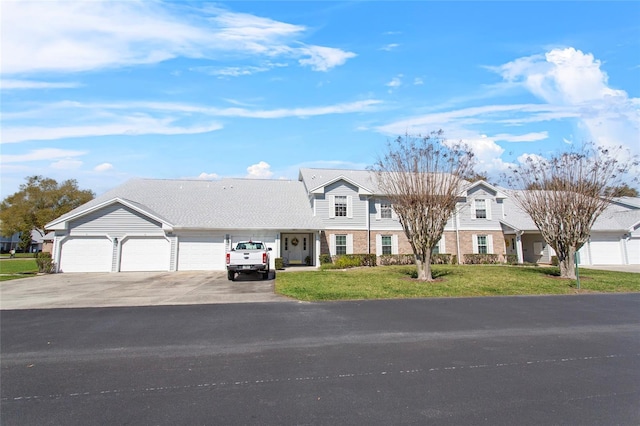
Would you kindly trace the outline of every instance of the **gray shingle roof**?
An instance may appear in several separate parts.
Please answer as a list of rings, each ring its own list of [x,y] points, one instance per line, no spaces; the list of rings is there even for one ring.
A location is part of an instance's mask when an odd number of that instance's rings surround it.
[[[169,223],[175,228],[210,229],[300,229],[313,230],[322,228],[321,222],[313,214],[303,183],[298,181],[278,180],[226,179],[217,181],[133,179],[61,217],[63,219],[116,198],[123,199]]]
[[[640,221],[640,209],[633,210],[616,204],[611,204],[605,210],[596,220],[592,228],[593,231],[627,231]],[[532,220],[526,212],[519,208],[512,198],[508,198],[504,201],[505,213],[505,218],[502,222],[509,226],[521,231],[537,231],[537,228]],[[511,190],[506,190],[507,195],[510,195],[515,191]]]

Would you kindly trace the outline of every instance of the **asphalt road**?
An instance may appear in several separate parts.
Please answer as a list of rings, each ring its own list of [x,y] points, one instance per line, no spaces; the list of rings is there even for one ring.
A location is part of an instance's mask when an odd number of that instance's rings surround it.
[[[102,424],[136,425],[343,424],[533,425],[546,424],[585,425],[640,425],[640,294],[478,298],[318,303],[279,303],[1,311],[1,425],[79,425]]]

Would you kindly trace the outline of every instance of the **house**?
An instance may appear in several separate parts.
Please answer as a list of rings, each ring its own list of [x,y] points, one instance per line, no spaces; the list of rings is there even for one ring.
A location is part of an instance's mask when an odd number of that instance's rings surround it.
[[[273,252],[271,268],[275,267],[275,258],[282,258],[288,265],[303,264],[319,265],[319,254],[373,253],[378,254],[411,254],[411,249],[391,205],[377,187],[373,173],[361,170],[323,169],[302,168],[297,181],[278,180],[223,179],[218,181],[133,179],[49,223],[46,228],[53,233],[53,258],[59,272],[181,271],[186,270],[225,270],[225,254],[236,241],[248,239],[263,240]],[[512,201],[507,190],[481,181],[467,184],[459,196],[459,207],[447,224],[436,251],[455,255],[464,262],[464,254],[479,253],[497,254],[503,260],[507,254],[515,254],[520,261],[549,262],[552,254],[529,219]],[[581,258],[583,262],[598,263],[605,261],[640,264],[637,244],[640,239],[640,206],[633,200],[618,200],[596,224],[593,237]],[[620,258],[602,257],[605,244],[620,245]]]

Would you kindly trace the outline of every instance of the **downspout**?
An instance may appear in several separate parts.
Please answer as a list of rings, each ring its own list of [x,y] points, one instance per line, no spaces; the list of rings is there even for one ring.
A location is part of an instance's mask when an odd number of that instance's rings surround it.
[[[370,222],[370,206],[371,196],[367,196],[367,218],[366,222],[367,224],[367,253],[371,255],[371,241],[370,237],[371,233]]]
[[[454,223],[456,235],[457,256],[457,264],[460,265],[461,263],[460,245],[459,228],[459,218],[458,213],[456,210],[454,213]]]

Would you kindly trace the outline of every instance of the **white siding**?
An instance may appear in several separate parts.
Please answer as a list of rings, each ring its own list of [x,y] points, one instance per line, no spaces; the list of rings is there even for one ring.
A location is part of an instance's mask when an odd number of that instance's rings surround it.
[[[99,233],[116,237],[121,237],[127,234],[138,233],[164,233],[162,229],[161,223],[152,220],[131,209],[120,204],[113,204],[91,213],[69,223],[70,234]]]
[[[325,187],[325,194],[317,194],[315,202],[316,210],[316,215],[323,223],[327,229],[366,229],[367,223],[368,206],[369,204],[366,196],[360,196],[358,193],[358,188],[344,181],[340,181]],[[347,196],[347,217],[335,217],[335,209],[334,211],[335,196]]]

